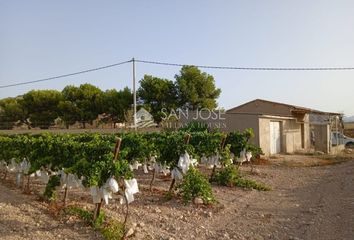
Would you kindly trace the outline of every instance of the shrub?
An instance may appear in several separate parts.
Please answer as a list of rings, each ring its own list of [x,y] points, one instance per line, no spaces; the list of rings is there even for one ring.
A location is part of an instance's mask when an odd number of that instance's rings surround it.
[[[91,226],[95,229],[99,231],[104,237],[107,240],[123,239],[124,233],[124,224],[116,220],[112,219],[107,219],[106,215],[102,211],[99,215],[95,221],[93,221],[93,213],[90,211],[81,208],[76,206],[71,206],[66,209],[66,214],[77,216],[87,224]]]
[[[261,191],[266,191],[270,190],[270,188],[264,184],[256,182],[257,181],[242,178],[238,170],[235,166],[231,165],[230,165],[221,170],[216,173],[214,179],[211,179],[217,183],[217,184],[221,185],[231,187],[235,186],[244,188],[260,190]]]
[[[106,240],[110,240],[123,239],[124,235],[124,224],[118,221],[114,220],[112,220],[103,228],[101,230],[102,235],[103,235]]]
[[[197,197],[199,197],[203,199],[204,204],[208,204],[214,202],[215,200],[213,195],[211,186],[208,180],[196,169],[191,167],[187,172],[184,177],[182,182],[181,183],[178,187],[182,196],[182,197],[185,202],[189,202],[193,200]]]
[[[60,177],[56,175],[54,175],[50,177],[46,186],[45,190],[43,194],[45,199],[49,201],[55,201],[57,196],[56,195],[56,187],[60,186]]]
[[[240,176],[238,169],[234,166],[232,165],[230,165],[221,170],[216,173],[214,179],[211,180],[214,181],[218,184],[220,185],[227,186],[231,187],[235,185],[235,183]]]

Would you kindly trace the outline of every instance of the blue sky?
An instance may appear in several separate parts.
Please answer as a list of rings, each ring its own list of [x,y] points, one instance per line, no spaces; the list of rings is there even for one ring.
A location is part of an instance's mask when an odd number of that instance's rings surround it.
[[[77,71],[127,60],[131,58],[202,65],[219,65],[249,67],[354,67],[354,1],[349,0],[297,1],[238,1],[234,0],[172,1],[91,1],[87,0],[35,1],[0,0],[0,85],[33,80]],[[354,71],[311,72],[301,71],[280,72],[216,70],[204,70],[215,77],[217,87],[223,90],[218,102],[219,106],[227,109],[257,98],[283,102],[326,111],[339,111],[349,115],[354,115]],[[87,82],[98,86],[102,89],[131,87],[131,65],[126,65],[97,72],[29,85],[0,89],[0,98],[22,94],[32,89],[60,89],[69,84],[77,85]],[[137,64],[137,80],[141,79],[144,74],[173,79],[180,68]]]

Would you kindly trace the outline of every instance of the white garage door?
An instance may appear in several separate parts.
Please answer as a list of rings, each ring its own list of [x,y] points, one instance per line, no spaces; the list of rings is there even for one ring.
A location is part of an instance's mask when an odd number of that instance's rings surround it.
[[[271,154],[275,154],[280,153],[281,149],[280,132],[280,122],[270,122],[270,152]]]

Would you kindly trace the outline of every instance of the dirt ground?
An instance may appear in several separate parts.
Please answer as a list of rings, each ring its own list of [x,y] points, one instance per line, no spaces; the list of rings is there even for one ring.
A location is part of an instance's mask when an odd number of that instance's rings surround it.
[[[213,191],[219,203],[212,207],[197,206],[193,204],[185,205],[178,199],[168,200],[164,197],[164,193],[168,188],[169,182],[162,179],[157,179],[153,193],[148,192],[148,184],[152,174],[144,175],[141,170],[136,173],[141,192],[136,195],[136,199],[130,206],[130,214],[128,227],[135,233],[129,239],[164,239],[168,240],[177,239],[309,239],[313,240],[340,239],[354,239],[354,159],[342,162],[337,158],[328,158],[299,155],[283,155],[269,160],[268,164],[255,165],[257,174],[250,174],[250,166],[242,166],[241,170],[245,177],[264,182],[273,189],[268,192],[213,186]],[[71,221],[53,216],[45,203],[38,201],[38,195],[43,189],[43,185],[36,181],[30,186],[37,191],[29,195],[25,195],[13,185],[14,176],[10,177],[7,181],[0,181],[0,239],[103,239],[100,235],[79,221]],[[89,194],[76,190],[69,193],[70,204],[78,205],[93,209]],[[122,220],[123,216],[122,206],[118,204],[118,196],[108,205],[103,208],[108,216]]]

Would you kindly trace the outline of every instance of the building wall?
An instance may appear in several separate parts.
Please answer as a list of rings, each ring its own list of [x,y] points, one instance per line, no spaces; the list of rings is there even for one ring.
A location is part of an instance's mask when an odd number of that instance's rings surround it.
[[[244,114],[237,114],[227,113],[226,116],[226,126],[225,130],[228,132],[237,131],[243,131],[248,128],[252,128],[254,132],[254,137],[251,141],[258,146],[259,146],[259,130],[258,115]]]
[[[330,126],[329,124],[325,124],[323,125],[313,125],[313,127],[315,134],[315,150],[317,151],[321,151],[325,153],[330,153]]]
[[[270,121],[276,121],[280,122],[281,130],[280,128],[281,140],[281,153],[293,153],[299,150],[305,150],[305,151],[310,149],[310,132],[309,123],[307,122],[302,123],[298,122],[294,119],[281,119],[274,117],[275,118],[267,117],[259,117],[259,145],[262,149],[265,155],[270,155]],[[304,124],[303,131],[303,145],[302,142],[302,135],[301,124]]]
[[[270,119],[266,118],[259,118],[259,146],[262,150],[265,155],[268,156],[270,155]],[[281,128],[282,130],[282,125]]]

